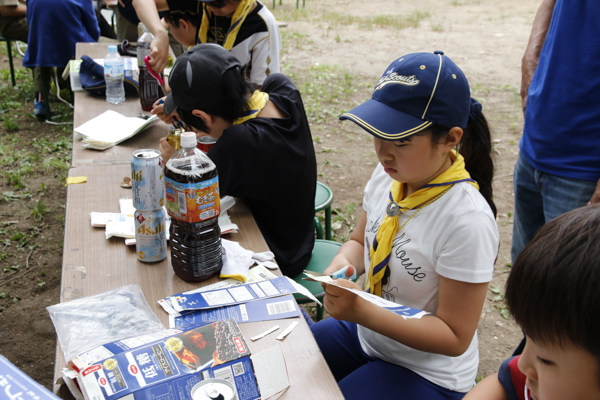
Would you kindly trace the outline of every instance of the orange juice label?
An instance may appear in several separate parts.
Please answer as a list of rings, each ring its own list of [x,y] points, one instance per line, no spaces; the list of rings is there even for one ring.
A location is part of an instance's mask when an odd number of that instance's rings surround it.
[[[183,184],[175,181],[169,178],[165,177],[165,194],[167,206],[167,210],[170,216],[184,222],[195,223],[202,222],[218,216],[220,213],[220,198],[218,180],[218,176],[209,180],[198,183],[189,183]]]

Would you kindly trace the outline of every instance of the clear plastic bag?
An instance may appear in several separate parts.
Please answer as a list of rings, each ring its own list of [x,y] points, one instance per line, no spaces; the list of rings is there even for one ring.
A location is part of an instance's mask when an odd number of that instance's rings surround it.
[[[119,288],[83,298],[47,307],[49,313],[56,330],[58,338],[67,362],[83,352],[91,350],[106,343],[130,337],[165,329],[146,301],[139,285],[127,285]]]

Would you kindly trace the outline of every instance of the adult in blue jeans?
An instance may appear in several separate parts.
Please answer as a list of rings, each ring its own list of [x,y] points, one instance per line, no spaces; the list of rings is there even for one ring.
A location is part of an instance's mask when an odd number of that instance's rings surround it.
[[[541,226],[552,219],[573,209],[600,201],[600,23],[600,3],[596,0],[583,0],[572,2],[564,0],[543,0],[535,17],[531,35],[522,62],[522,81],[521,94],[525,120],[523,136],[520,143],[520,153],[514,173],[515,211],[511,255],[513,263]]]

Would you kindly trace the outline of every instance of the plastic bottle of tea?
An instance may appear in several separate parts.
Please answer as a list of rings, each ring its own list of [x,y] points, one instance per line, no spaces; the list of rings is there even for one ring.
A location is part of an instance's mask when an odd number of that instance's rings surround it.
[[[170,233],[171,253],[171,263],[177,276],[188,282],[195,282],[204,280],[218,273],[222,266],[222,255],[220,229],[218,223],[218,217],[220,213],[220,200],[218,176],[218,171],[215,165],[206,154],[196,148],[196,135],[192,132],[183,132],[181,136],[181,148],[170,158],[165,167],[165,194],[168,213],[171,217]]]

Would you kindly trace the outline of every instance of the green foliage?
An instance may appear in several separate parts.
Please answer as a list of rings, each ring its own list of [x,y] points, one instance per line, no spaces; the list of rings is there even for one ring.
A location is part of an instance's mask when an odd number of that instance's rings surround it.
[[[30,206],[29,204],[30,212],[31,216],[38,221],[43,219],[43,217],[51,211],[48,208],[45,203],[40,200],[36,200],[38,201],[31,201]]]
[[[10,118],[6,118],[5,120],[4,118],[4,127],[10,132],[14,132],[18,130],[19,130],[19,124],[14,120]]]
[[[353,214],[356,205],[353,201],[344,207],[344,210],[337,208],[332,209],[332,215],[336,215],[332,219],[332,230],[335,231],[340,230],[344,224],[348,226],[348,232],[352,232],[354,230],[356,217]]]
[[[492,299],[496,304],[493,305],[498,309],[500,314],[504,319],[509,319],[510,315],[507,304],[505,300],[504,294],[500,288],[496,285],[490,284],[489,290],[496,295]]]
[[[398,30],[411,27],[414,28],[418,27],[421,20],[431,17],[431,11],[415,9],[407,14],[398,15],[382,14],[371,17],[363,17],[335,12],[327,12],[322,15],[321,19],[327,23],[330,29],[335,29],[341,25],[345,26],[350,25],[357,24],[360,29],[368,30],[386,28]],[[335,38],[339,43],[339,35]]]
[[[12,266],[5,267],[3,268],[3,272],[5,273],[9,272],[18,271],[21,267],[18,265],[10,265]]]
[[[348,97],[356,92],[357,80],[356,76],[337,66],[333,66],[323,64],[319,65],[314,65],[307,69],[300,71],[289,71],[288,74],[297,86],[302,96],[308,118],[311,125],[325,122],[327,120],[334,120],[345,111],[349,109],[353,105]]]

